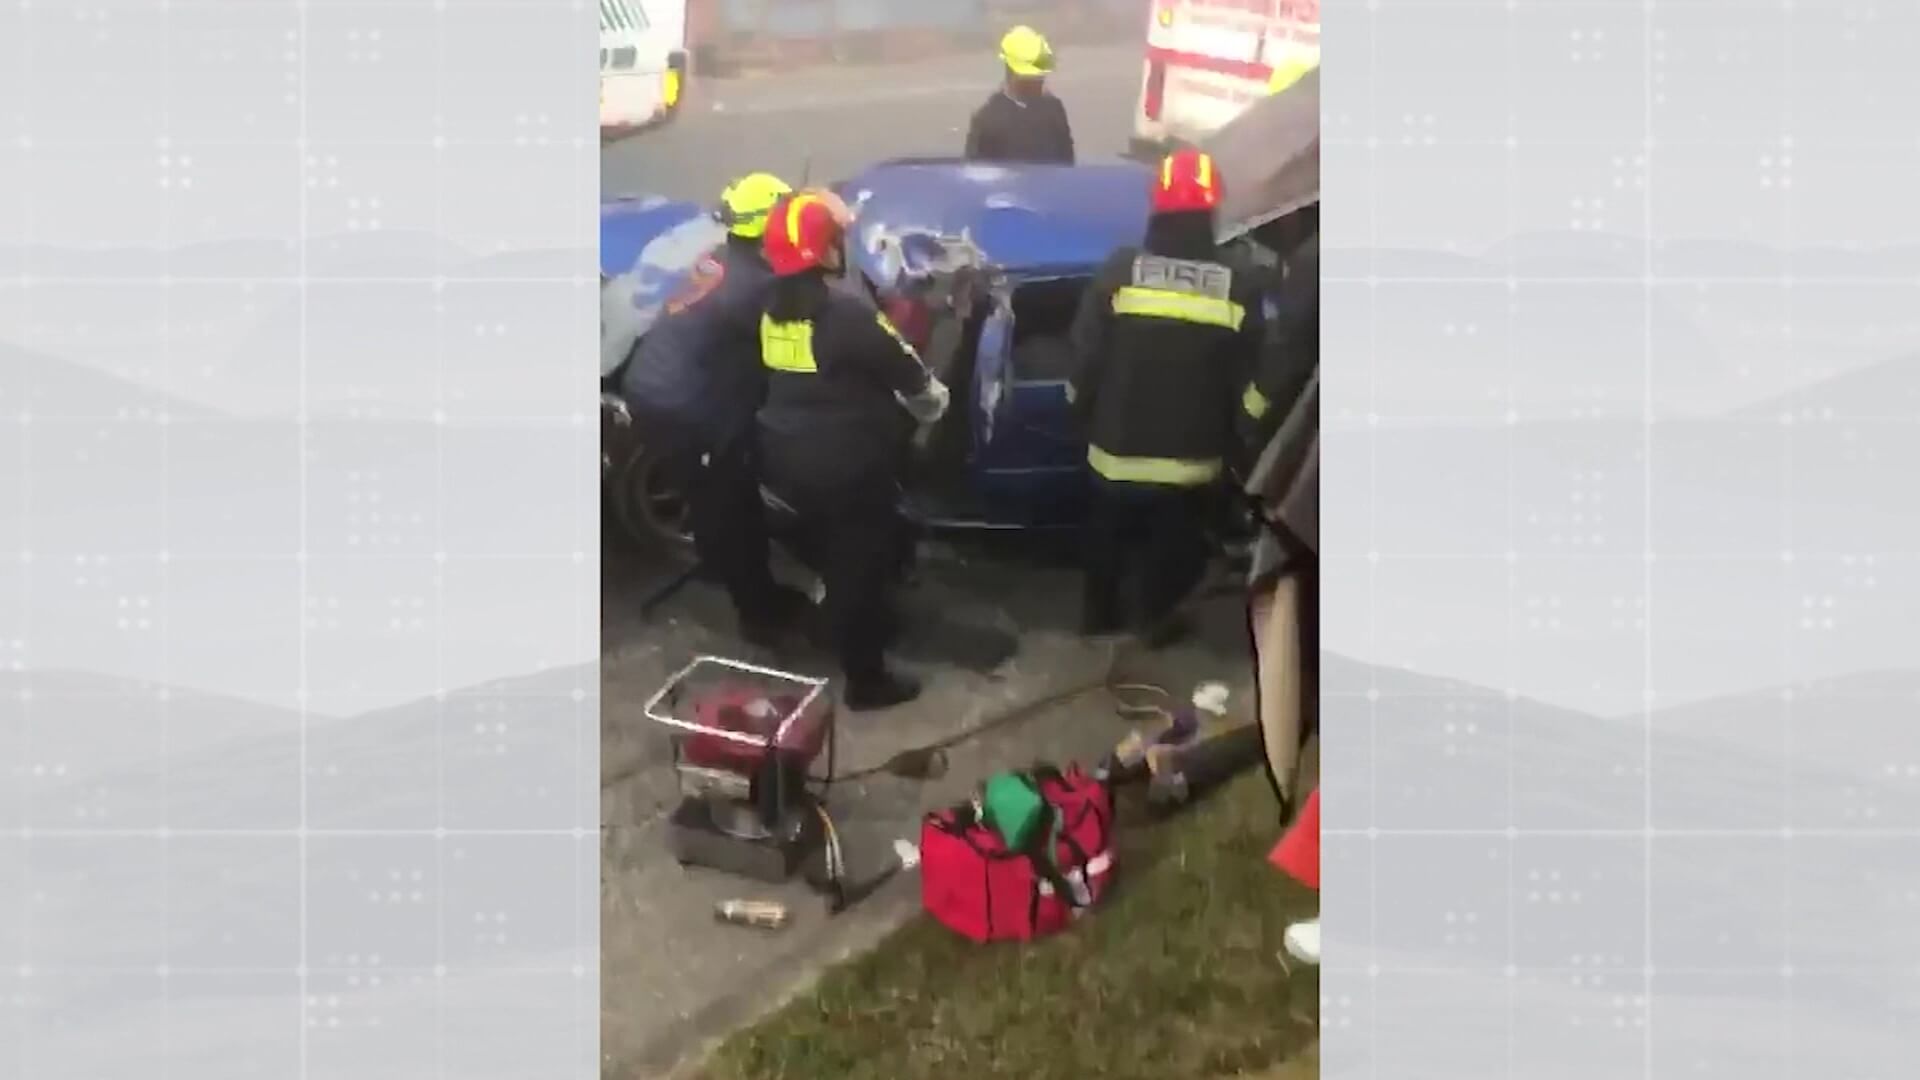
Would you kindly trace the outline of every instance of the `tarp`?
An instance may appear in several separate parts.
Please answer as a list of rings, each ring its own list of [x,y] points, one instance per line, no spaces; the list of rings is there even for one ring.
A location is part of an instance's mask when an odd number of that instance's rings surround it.
[[[1282,92],[1262,98],[1204,140],[1199,148],[1213,156],[1228,188],[1218,218],[1230,237],[1245,232],[1320,200],[1320,128],[1319,71],[1316,67]]]

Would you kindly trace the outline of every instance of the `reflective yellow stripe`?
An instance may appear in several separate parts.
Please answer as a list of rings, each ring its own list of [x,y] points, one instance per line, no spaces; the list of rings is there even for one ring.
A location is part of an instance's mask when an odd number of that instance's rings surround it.
[[[812,349],[812,325],[811,321],[776,322],[770,316],[762,315],[760,334],[763,362],[769,370],[790,373],[815,374],[819,371]]]
[[[1275,61],[1268,88],[1268,94],[1276,94],[1289,87],[1319,66],[1317,49],[1296,48],[1287,50],[1289,54]]]
[[[801,244],[800,228],[801,214],[804,207],[810,204],[821,202],[818,197],[810,193],[802,193],[789,200],[785,214],[784,225],[787,237],[790,243],[797,247]]]
[[[879,324],[903,349],[907,354],[918,360],[919,355],[914,347],[899,331],[889,318],[883,313],[877,313],[876,317]]]
[[[1243,397],[1243,408],[1248,415],[1256,421],[1264,418],[1270,408],[1270,401],[1260,390],[1256,385],[1249,385]]]
[[[1237,303],[1187,293],[1134,286],[1126,286],[1116,291],[1113,301],[1114,314],[1170,319],[1239,330],[1244,319],[1245,309]]]
[[[1224,469],[1221,461],[1128,457],[1113,455],[1095,446],[1089,446],[1088,463],[1101,476],[1111,481],[1131,483],[1152,483],[1187,487],[1203,485],[1216,479]]]

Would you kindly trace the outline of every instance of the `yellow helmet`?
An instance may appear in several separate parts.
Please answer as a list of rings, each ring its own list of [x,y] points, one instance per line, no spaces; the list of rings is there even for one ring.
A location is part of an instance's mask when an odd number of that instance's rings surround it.
[[[722,208],[720,218],[731,234],[746,239],[758,239],[765,234],[769,212],[779,200],[792,192],[791,186],[772,174],[761,172],[739,178],[724,190],[721,197]]]
[[[1040,77],[1050,74],[1054,69],[1053,50],[1045,37],[1033,28],[1022,25],[1011,29],[1000,42],[1000,54],[1007,67],[1016,75],[1026,77]]]

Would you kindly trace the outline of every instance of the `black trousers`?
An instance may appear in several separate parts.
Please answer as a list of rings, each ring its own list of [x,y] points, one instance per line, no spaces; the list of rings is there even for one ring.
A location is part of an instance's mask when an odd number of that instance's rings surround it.
[[[708,452],[688,492],[691,523],[700,560],[720,579],[743,623],[765,626],[778,618],[778,585],[769,571],[770,547],[754,439],[746,433]]]
[[[779,586],[769,571],[770,548],[755,443],[750,429],[731,439],[718,442],[664,418],[649,415],[640,420],[663,456],[673,481],[685,495],[696,553],[705,572],[725,588],[743,625],[766,625],[778,617]]]
[[[1111,482],[1096,477],[1085,546],[1084,617],[1091,623],[1118,626],[1132,618],[1148,626],[1170,615],[1201,581],[1211,554],[1208,531],[1215,500],[1214,486],[1196,487]]]
[[[799,517],[800,544],[825,584],[828,627],[841,668],[848,681],[859,682],[878,678],[885,672],[884,653],[893,628],[892,592],[905,554],[911,548],[911,534],[897,507],[898,485],[881,475],[860,483],[824,485],[797,477],[776,478],[774,489],[793,506]]]

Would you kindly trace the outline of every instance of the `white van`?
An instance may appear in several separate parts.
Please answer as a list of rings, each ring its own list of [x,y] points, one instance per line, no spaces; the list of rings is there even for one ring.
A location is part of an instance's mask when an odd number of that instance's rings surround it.
[[[687,89],[688,55],[686,44],[686,0],[600,0],[600,126],[603,132],[631,130],[670,120],[676,113]]]

